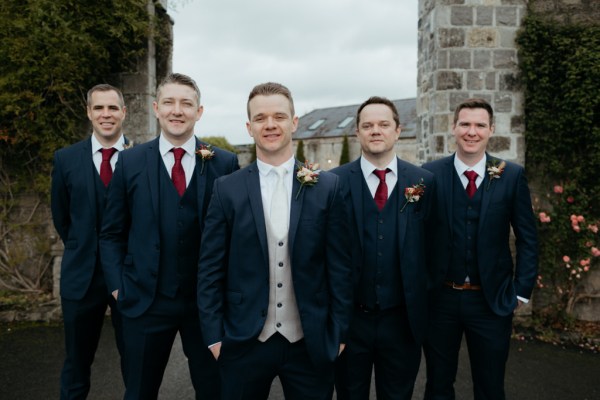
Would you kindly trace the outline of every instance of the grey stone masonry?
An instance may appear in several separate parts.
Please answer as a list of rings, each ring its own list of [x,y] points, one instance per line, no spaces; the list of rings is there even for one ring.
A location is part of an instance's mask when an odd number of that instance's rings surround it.
[[[518,83],[518,56],[515,38],[526,12],[528,0],[419,0],[419,45],[417,107],[417,126],[418,160],[422,162],[442,157],[453,152],[455,147],[451,134],[454,107],[462,101],[471,97],[482,97],[491,102],[495,112],[495,133],[490,143],[490,150],[497,156],[523,164],[525,152],[523,136],[523,95]]]

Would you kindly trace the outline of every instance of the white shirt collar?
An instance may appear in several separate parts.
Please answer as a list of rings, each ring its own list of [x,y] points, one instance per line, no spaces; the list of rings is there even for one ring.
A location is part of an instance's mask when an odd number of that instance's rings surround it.
[[[366,181],[370,175],[373,174],[373,170],[379,169],[370,162],[363,156],[361,156],[360,163],[361,169]],[[386,168],[390,169],[392,173],[396,176],[398,175],[398,165],[397,158],[394,156],[390,161],[386,167]]]
[[[267,176],[275,166],[266,163],[258,159],[257,160],[257,165],[259,172],[262,176]],[[295,163],[295,159],[293,155],[292,157],[285,162],[280,165],[281,166],[285,167],[288,173],[288,174],[292,174],[294,170]]]
[[[196,139],[193,134],[182,146],[175,146],[171,143],[161,134],[159,138],[159,150],[160,154],[164,157],[170,150],[176,147],[180,147],[184,149],[187,154],[194,157],[196,148]]]
[[[92,154],[97,153],[100,149],[104,148],[100,143],[94,134],[92,132],[91,138]],[[121,133],[121,135],[117,141],[112,147],[113,147],[119,151],[125,150],[124,149],[124,137]]]
[[[478,174],[479,178],[485,178],[486,168],[487,154],[485,154],[479,162],[474,165],[475,166],[470,167],[460,160],[458,156],[455,153],[454,162],[454,166],[456,171],[459,176],[463,175],[465,171],[470,170],[474,171]]]

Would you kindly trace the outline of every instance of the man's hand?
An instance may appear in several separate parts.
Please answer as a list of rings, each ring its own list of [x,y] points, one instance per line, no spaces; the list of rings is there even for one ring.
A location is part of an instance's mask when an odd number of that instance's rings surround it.
[[[345,344],[343,343],[341,343],[339,347],[339,351],[338,356],[342,354],[341,353],[344,351],[345,347]]]
[[[219,342],[209,347],[209,349],[216,361],[217,359],[218,361],[220,354],[222,342]]]
[[[112,295],[116,301],[118,298],[118,290],[114,290],[112,293]]]

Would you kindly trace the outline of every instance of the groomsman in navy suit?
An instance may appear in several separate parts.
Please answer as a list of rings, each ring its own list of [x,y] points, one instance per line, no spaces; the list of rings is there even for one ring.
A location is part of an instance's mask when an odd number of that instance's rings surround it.
[[[354,162],[335,168],[332,172],[339,175],[347,197],[346,205],[349,209],[351,246],[355,296],[354,312],[347,341],[347,348],[338,362],[336,378],[337,398],[368,400],[374,367],[377,399],[411,399],[421,359],[421,347],[427,329],[427,287],[425,222],[430,212],[434,198],[433,174],[398,158],[394,149],[401,131],[398,110],[390,100],[380,97],[371,97],[359,106],[356,117],[356,134],[362,148],[362,156]]]
[[[92,136],[69,147],[57,151],[54,156],[51,192],[51,208],[54,225],[64,244],[64,252],[61,267],[60,292],[64,323],[66,356],[61,376],[61,399],[85,399],[90,389],[90,373],[100,336],[107,307],[111,307],[111,316],[119,351],[123,361],[123,341],[121,333],[121,317],[112,297],[108,294],[99,256],[98,235],[103,217],[107,187],[120,152],[127,142],[122,133],[122,124],[126,114],[123,96],[119,89],[107,84],[98,84],[87,92],[87,115],[92,125]]]
[[[429,330],[425,348],[427,367],[426,399],[455,399],[454,387],[460,346],[464,333],[468,348],[475,399],[504,399],[505,366],[509,350],[513,311],[529,300],[535,283],[538,260],[536,227],[527,180],[521,166],[495,158],[486,153],[487,144],[494,131],[493,108],[484,99],[468,99],[459,105],[454,113],[453,134],[457,148],[454,155],[428,163],[422,166],[434,173],[437,187],[437,207],[430,229],[432,288]],[[509,242],[511,229],[516,239],[514,263]]]
[[[346,213],[337,176],[326,172],[317,173],[308,168],[298,170],[298,161],[293,158],[292,135],[298,124],[290,91],[280,83],[265,83],[255,87],[249,95],[247,128],[256,145],[257,162],[228,176],[216,180],[203,234],[198,275],[198,301],[204,340],[219,363],[222,381],[223,399],[267,400],[273,378],[279,376],[286,399],[330,399],[333,391],[334,362],[344,346],[352,305],[352,287]]]
[[[203,107],[200,103],[200,92],[194,80],[182,74],[170,74],[159,86],[153,107],[161,128],[161,135],[156,139],[125,152],[117,165],[108,195],[106,212],[100,238],[101,258],[109,291],[114,296],[123,315],[123,326],[126,355],[126,399],[156,399],[176,334],[180,334],[197,399],[219,399],[219,376],[216,362],[203,343],[196,300],[196,281],[199,249],[205,214],[211,194],[213,182],[217,177],[228,174],[239,168],[236,156],[223,150],[209,147],[195,138],[193,128],[202,115]]]

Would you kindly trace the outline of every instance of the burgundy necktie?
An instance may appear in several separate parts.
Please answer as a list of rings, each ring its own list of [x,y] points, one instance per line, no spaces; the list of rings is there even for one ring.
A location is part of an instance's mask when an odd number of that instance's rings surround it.
[[[100,149],[102,156],[102,161],[100,167],[100,177],[105,186],[108,186],[113,174],[112,167],[110,161],[115,152],[117,152],[117,149],[110,147],[112,148],[104,148]]]
[[[181,161],[182,158],[185,153],[185,150],[181,148],[173,148],[172,151],[174,154],[175,162],[172,169],[171,174],[171,178],[176,189],[180,196],[183,196],[186,188],[186,182],[185,173]]]
[[[476,183],[475,183],[478,176],[478,174],[474,171],[465,171],[464,174],[468,179],[468,183],[466,187],[466,192],[470,199],[471,198],[472,198],[477,190]]]
[[[377,169],[372,172],[379,178],[380,181],[375,193],[374,199],[377,206],[380,212],[384,207],[388,198],[388,189],[387,185],[385,181],[386,175],[391,169],[381,170],[377,170]]]

